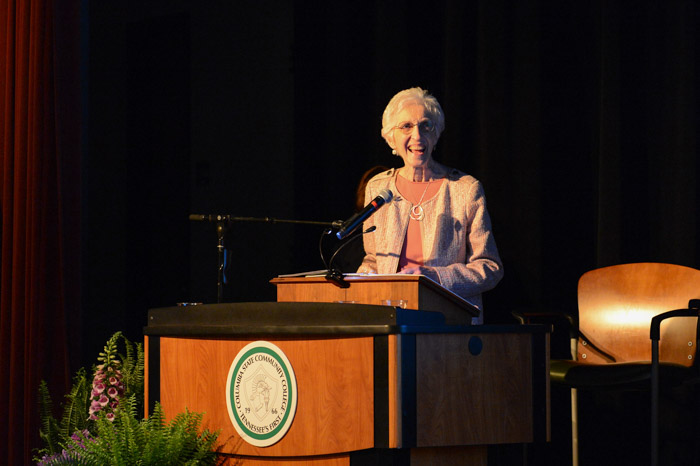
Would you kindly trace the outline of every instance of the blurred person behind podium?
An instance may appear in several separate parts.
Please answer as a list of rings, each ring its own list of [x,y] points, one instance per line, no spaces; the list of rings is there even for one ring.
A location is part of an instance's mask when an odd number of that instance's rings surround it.
[[[355,273],[363,260],[365,253],[362,241],[358,239],[354,239],[356,235],[361,234],[362,229],[357,229],[360,230],[344,240],[348,245],[343,247],[341,242],[342,248],[334,262],[338,269],[344,273]],[[360,212],[365,206],[365,191],[367,183],[372,177],[379,173],[389,171],[387,166],[377,165],[364,172],[358,184],[356,192],[355,212]]]
[[[503,269],[492,231],[483,186],[477,179],[458,170],[442,165],[433,159],[432,154],[445,126],[444,113],[436,98],[421,88],[417,87],[398,92],[389,102],[383,114],[381,135],[395,154],[403,160],[403,167],[381,172],[368,181],[365,191],[365,204],[376,197],[382,189],[390,189],[394,198],[364,222],[363,229],[376,226],[374,233],[364,235],[363,240],[366,254],[357,272],[362,273],[392,274],[396,273],[424,275],[465,299],[480,310],[480,315],[473,318],[472,323],[483,323],[482,293],[494,288],[503,276]]]

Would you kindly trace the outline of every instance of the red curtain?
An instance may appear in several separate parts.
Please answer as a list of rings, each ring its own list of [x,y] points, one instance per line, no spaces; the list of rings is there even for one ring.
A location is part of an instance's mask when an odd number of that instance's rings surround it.
[[[38,386],[42,378],[48,382],[57,406],[69,386],[72,368],[69,355],[79,332],[71,323],[67,313],[79,314],[78,301],[66,306],[77,297],[74,278],[79,276],[79,260],[75,245],[79,243],[79,176],[79,138],[75,132],[77,125],[64,122],[58,110],[66,107],[66,96],[76,97],[61,90],[74,88],[79,80],[66,79],[68,66],[58,59],[71,56],[72,45],[62,49],[64,35],[55,16],[53,0],[0,0],[0,243],[0,379],[0,464],[27,464],[31,462],[32,449],[39,446]],[[80,105],[76,105],[71,119],[79,118]]]

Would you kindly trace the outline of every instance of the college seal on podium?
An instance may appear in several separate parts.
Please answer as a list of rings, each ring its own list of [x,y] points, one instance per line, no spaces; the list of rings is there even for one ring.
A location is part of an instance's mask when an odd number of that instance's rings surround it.
[[[260,447],[265,447],[275,444],[286,434],[294,419],[297,401],[297,390],[295,374],[289,360],[279,347],[267,341],[257,341],[248,344],[240,350],[230,366],[226,389],[226,398],[229,416],[234,427],[245,442]]]

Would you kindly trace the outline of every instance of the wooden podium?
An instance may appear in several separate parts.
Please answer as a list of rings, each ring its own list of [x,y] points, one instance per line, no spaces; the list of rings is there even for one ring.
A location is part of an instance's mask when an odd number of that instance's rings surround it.
[[[276,278],[270,281],[277,286],[277,302],[336,302],[341,301],[380,305],[383,300],[407,300],[407,308],[439,312],[444,315],[447,324],[463,324],[470,325],[472,317],[478,316],[479,310],[467,301],[424,276],[416,275],[394,274],[396,275],[349,275],[345,277],[346,287],[335,286],[323,277],[296,277]]]
[[[386,292],[354,290],[371,296],[372,304],[345,304],[308,301],[335,293],[336,285],[315,279],[275,279],[280,301],[291,300],[290,296],[304,296],[305,302],[233,303],[151,309],[146,330],[146,405],[150,408],[158,399],[169,418],[185,410],[205,412],[204,421],[209,429],[220,430],[221,453],[247,465],[298,464],[328,465],[401,464],[486,464],[487,446],[493,444],[535,442],[549,440],[548,332],[541,326],[489,326],[447,325],[442,313],[395,308],[373,304],[377,296],[386,296]],[[274,344],[286,354],[295,374],[298,397],[296,411],[289,430],[277,443],[263,448],[244,442],[231,423],[226,402],[227,378],[235,356],[249,343],[262,341]],[[419,289],[415,298],[402,292],[392,297],[409,300],[409,306],[434,292]],[[420,289],[420,279],[412,283]]]

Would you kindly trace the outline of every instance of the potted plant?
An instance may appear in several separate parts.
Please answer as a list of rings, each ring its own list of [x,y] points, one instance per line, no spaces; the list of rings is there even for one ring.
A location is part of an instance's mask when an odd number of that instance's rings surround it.
[[[143,345],[131,342],[118,331],[109,339],[97,358],[99,363],[93,366],[90,379],[85,368],[79,369],[73,379],[72,389],[65,397],[61,419],[57,420],[53,414],[53,405],[46,383],[42,381],[39,390],[41,425],[40,436],[45,445],[36,452],[35,461],[40,465],[79,464],[92,465],[149,465],[218,464],[220,460],[215,447],[219,433],[201,429],[203,414],[186,411],[178,414],[167,423],[160,403],[156,403],[152,414],[146,418],[140,418],[138,414],[143,412],[144,364]],[[118,344],[121,340],[125,345],[125,354],[118,353]]]

